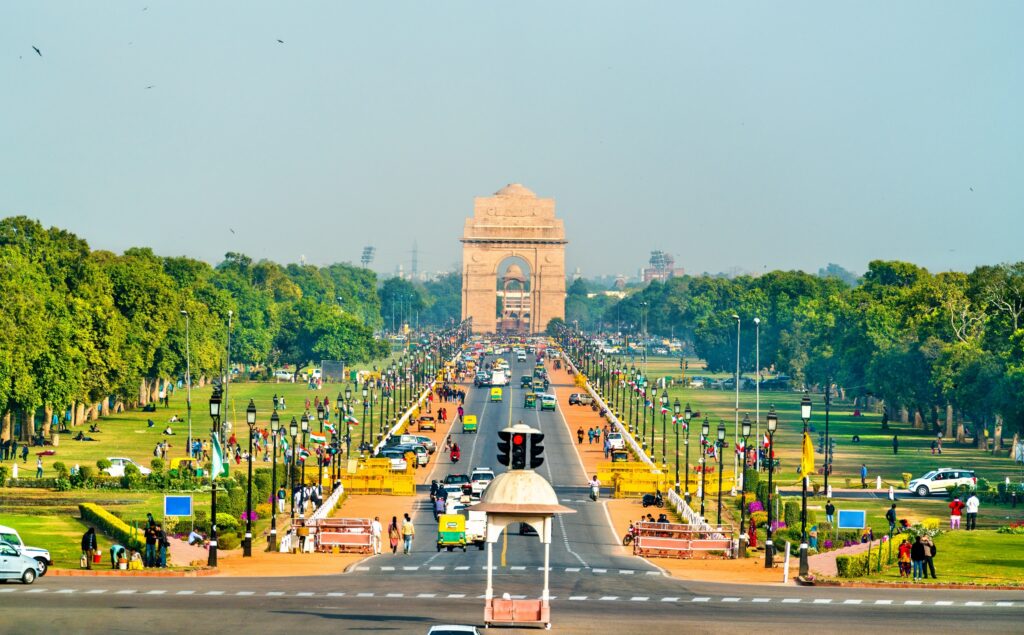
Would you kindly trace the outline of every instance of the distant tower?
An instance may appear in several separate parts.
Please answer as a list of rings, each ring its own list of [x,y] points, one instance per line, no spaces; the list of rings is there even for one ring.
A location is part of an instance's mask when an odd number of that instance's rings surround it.
[[[363,268],[367,268],[372,262],[374,258],[375,252],[375,247],[371,246],[367,246],[363,248],[361,259],[361,263]]]
[[[418,246],[416,241],[414,240],[412,251],[411,272],[411,279],[416,280],[418,276]]]
[[[572,278],[573,282],[574,282],[582,278],[582,274],[581,269],[580,267],[576,267],[572,275]]]

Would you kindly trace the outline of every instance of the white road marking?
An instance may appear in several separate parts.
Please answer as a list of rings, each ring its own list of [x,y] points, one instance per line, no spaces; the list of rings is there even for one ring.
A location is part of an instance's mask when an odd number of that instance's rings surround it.
[[[190,590],[181,590],[176,593],[176,595],[190,595],[194,594],[194,591]]]
[[[936,601],[935,604],[937,606],[950,606],[954,604],[952,601]]]
[[[618,599],[618,596],[603,596],[599,599],[602,601],[613,601]]]
[[[658,576],[663,575],[660,571],[648,571],[647,570],[646,575],[654,576]]]
[[[285,592],[275,591],[269,591],[271,592],[266,592],[265,596],[283,596]]]
[[[122,595],[134,594],[136,591],[132,589],[125,589],[127,590],[123,590],[117,591],[117,594]]]
[[[401,568],[405,571],[415,571],[419,570],[420,566],[404,566]]]
[[[205,593],[205,595],[212,596],[216,596],[223,595],[224,591],[209,591]]]
[[[239,591],[235,594],[238,596],[249,596],[254,595],[254,591]]]
[[[621,570],[618,572],[622,575],[632,575],[636,572],[632,570]]]
[[[356,571],[370,571],[372,567],[366,566],[357,566],[353,569]]]
[[[861,604],[863,600],[859,599],[847,599],[842,603],[849,605],[857,605]]]
[[[568,599],[571,601],[581,601],[585,600],[589,597],[585,595],[581,596],[570,596]]]
[[[297,591],[296,596],[301,597],[310,597],[315,595],[314,592],[298,592]]]
[[[822,598],[817,598],[819,599],[814,599],[813,604],[828,604],[832,603],[832,599]]]
[[[920,600],[906,600],[905,602],[904,600],[904,605],[908,605],[912,606],[917,605],[921,605],[923,602]]]
[[[455,569],[457,571],[464,571],[469,569],[471,567],[467,566],[463,565],[464,566],[456,566]]]
[[[15,591],[15,589],[13,588],[0,588],[0,593],[10,593]]]
[[[510,598],[514,600],[521,600],[526,598],[526,595],[510,595]]]
[[[43,588],[33,588],[35,589],[30,589],[25,592],[27,593],[42,593],[46,592],[47,589]],[[131,591],[132,594],[135,591]]]
[[[92,589],[85,592],[88,594],[101,594],[106,592],[106,589]]]
[[[708,602],[710,601],[710,597],[695,597],[691,599],[691,602],[697,603],[700,602]]]
[[[443,566],[432,566],[428,568],[430,569],[428,570],[435,571],[442,571],[446,568]]]
[[[432,598],[436,597],[437,593],[420,593],[415,597],[420,598]]]
[[[370,592],[359,592],[361,593],[357,593],[356,597],[374,597],[374,593]]]
[[[801,603],[802,599],[800,598],[784,598],[783,600],[782,598],[782,603]]]
[[[385,597],[390,598],[400,598],[404,597],[404,593],[387,593]]]
[[[753,598],[751,603],[768,603],[772,600],[769,598]]]
[[[71,594],[75,592],[75,590],[73,589],[62,589],[57,591],[58,594]]]
[[[663,602],[676,602],[680,599],[677,597],[665,597],[660,600]]]
[[[569,567],[564,570],[568,573],[579,572],[580,572],[582,568],[576,567]]]
[[[395,567],[393,566],[382,566],[380,567],[381,571],[395,571]]]
[[[607,569],[601,568],[593,568],[591,573],[607,573]]]
[[[1010,607],[1014,606],[1014,602],[1004,601],[1000,601],[1002,602],[996,602],[996,606],[999,607]]]
[[[739,602],[740,602],[742,598],[736,597],[724,597],[720,600],[724,603]]]
[[[985,603],[981,601],[967,601],[966,603],[965,601],[965,606],[977,607],[984,606]]]
[[[328,591],[327,596],[332,597],[341,597],[345,596],[345,592],[329,592]]]
[[[643,602],[645,602],[649,600],[649,596],[634,596],[630,598],[630,601]]]
[[[511,566],[510,569],[513,570],[517,570],[521,571],[526,569],[526,567],[524,566]]]
[[[146,593],[148,595],[162,595],[166,593],[166,591],[162,590],[151,590]]]
[[[458,599],[465,598],[465,594],[457,593],[451,593],[453,594],[448,594],[447,597],[453,599]]]
[[[877,605],[891,605],[893,601],[893,600],[880,599],[873,602]]]

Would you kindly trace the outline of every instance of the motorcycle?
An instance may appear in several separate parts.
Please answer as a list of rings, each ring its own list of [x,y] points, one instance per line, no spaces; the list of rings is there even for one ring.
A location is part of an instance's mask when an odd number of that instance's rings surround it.
[[[645,508],[652,506],[659,508],[664,508],[664,500],[660,491],[656,491],[656,494],[645,494],[642,499],[642,506]]]
[[[450,454],[451,462],[454,464],[458,463],[458,462],[460,458],[460,451],[458,450],[452,450]]]
[[[622,545],[627,546],[631,545],[634,541],[636,536],[637,531],[635,526],[631,524],[627,532],[622,539]]]

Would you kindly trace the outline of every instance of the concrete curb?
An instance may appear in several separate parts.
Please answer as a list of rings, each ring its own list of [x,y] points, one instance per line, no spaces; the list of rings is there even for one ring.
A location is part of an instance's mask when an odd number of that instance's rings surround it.
[[[878,582],[847,582],[832,580],[819,580],[814,581],[814,586],[829,587],[860,588],[891,589],[920,589],[998,591],[1019,591],[1024,590],[1024,586],[1018,585],[987,585],[956,583],[922,584],[917,584],[909,582],[890,583]]]
[[[203,577],[216,575],[220,572],[214,568],[208,568],[186,571],[177,571],[145,570],[141,571],[121,570],[94,570],[52,569],[47,572],[47,576],[60,577],[95,577],[168,578]]]

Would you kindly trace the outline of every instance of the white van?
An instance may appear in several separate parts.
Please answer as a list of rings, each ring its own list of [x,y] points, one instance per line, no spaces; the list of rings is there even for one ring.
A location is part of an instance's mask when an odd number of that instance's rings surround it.
[[[24,556],[36,560],[39,564],[38,568],[40,576],[44,576],[49,568],[53,563],[50,554],[47,550],[41,548],[31,547],[25,545],[16,529],[6,526],[0,525],[0,542],[7,543],[14,547]]]

